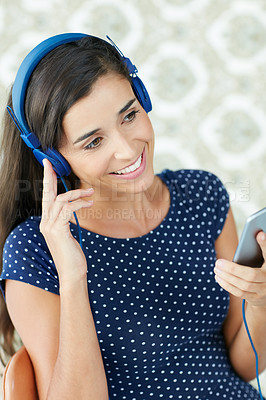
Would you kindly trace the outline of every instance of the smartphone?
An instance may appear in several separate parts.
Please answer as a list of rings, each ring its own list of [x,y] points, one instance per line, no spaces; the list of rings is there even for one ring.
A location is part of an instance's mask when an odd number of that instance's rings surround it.
[[[266,207],[248,217],[245,224],[237,249],[235,253],[233,261],[241,265],[253,267],[257,268],[261,267],[264,262],[261,249],[256,240],[256,236],[259,231],[264,231],[266,234]]]

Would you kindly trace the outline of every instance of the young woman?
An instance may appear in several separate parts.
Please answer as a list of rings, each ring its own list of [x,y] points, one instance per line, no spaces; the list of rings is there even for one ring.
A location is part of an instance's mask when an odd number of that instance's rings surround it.
[[[28,125],[38,138],[43,149],[56,148],[72,168],[67,181],[69,191],[65,192],[48,158],[43,160],[43,168],[20,138],[17,128],[6,111],[1,151],[1,240],[3,252],[2,289],[6,301],[8,313],[2,303],[1,328],[5,338],[5,349],[11,353],[13,325],[19,334],[32,360],[40,399],[91,399],[95,400],[200,399],[259,399],[259,394],[247,382],[255,377],[255,360],[241,317],[241,298],[247,300],[246,317],[259,357],[260,372],[266,367],[266,264],[259,269],[240,266],[231,261],[237,245],[237,234],[226,191],[217,177],[208,172],[197,170],[164,171],[156,176],[153,169],[154,132],[148,115],[136,94],[128,68],[115,47],[96,37],[86,36],[55,48],[42,58],[31,74],[25,97],[25,114]],[[265,234],[261,231],[257,238],[264,255],[266,251]],[[79,230],[73,211],[77,216],[82,236],[82,249],[79,242]]]

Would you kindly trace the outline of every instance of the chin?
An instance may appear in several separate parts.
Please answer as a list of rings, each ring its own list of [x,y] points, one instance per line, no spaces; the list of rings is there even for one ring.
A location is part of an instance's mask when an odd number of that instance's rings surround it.
[[[118,192],[137,194],[142,193],[149,189],[152,185],[155,177],[153,172],[150,172],[150,173],[145,176],[147,177],[141,179],[130,181],[123,182],[118,182],[114,187],[117,191]]]

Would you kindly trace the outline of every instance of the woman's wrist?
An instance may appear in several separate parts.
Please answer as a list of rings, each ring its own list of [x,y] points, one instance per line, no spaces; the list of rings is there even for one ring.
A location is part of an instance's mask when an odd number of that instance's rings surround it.
[[[75,291],[85,289],[85,290],[88,295],[87,280],[87,274],[84,274],[79,276],[75,275],[70,276],[66,277],[59,277],[60,293],[61,296],[63,293]]]

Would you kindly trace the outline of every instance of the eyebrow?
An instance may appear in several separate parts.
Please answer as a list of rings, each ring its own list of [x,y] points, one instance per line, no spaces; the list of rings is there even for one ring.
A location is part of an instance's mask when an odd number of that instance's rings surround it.
[[[120,115],[125,112],[128,108],[130,108],[132,104],[136,101],[136,98],[132,98],[134,99],[129,100],[127,104],[120,110],[118,114]]]
[[[77,139],[75,141],[73,144],[75,144],[79,143],[84,140],[98,132],[100,129],[101,128],[97,128],[92,131],[88,132],[81,136]],[[136,97],[128,101],[126,105],[118,112],[118,115],[120,115],[122,114],[130,108],[133,103],[137,100]]]

